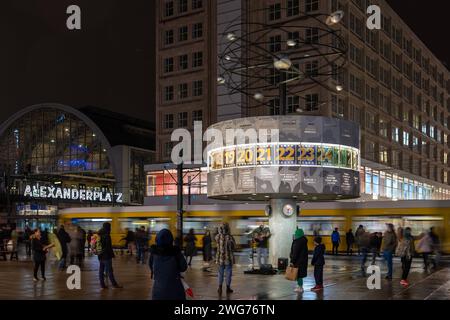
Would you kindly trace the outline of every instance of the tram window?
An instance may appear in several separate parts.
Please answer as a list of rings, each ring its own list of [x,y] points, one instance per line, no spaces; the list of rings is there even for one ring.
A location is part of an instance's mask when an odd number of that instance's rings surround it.
[[[441,217],[425,216],[419,216],[415,217],[363,217],[353,218],[352,225],[353,231],[356,231],[359,225],[363,225],[366,231],[371,232],[385,232],[387,223],[392,223],[396,229],[399,227],[411,227],[413,235],[417,235],[423,232],[429,231],[430,227],[435,227],[439,228],[443,225],[443,221]]]
[[[96,232],[102,228],[104,222],[108,222],[111,223],[112,219],[80,219],[76,218],[78,219],[72,219],[72,224],[79,226],[85,230],[87,230],[85,231],[91,230],[94,232]]]
[[[318,233],[319,235],[326,236],[331,235],[332,231],[337,227],[341,233],[344,232],[345,226],[345,217],[303,217],[297,220],[297,227],[302,228],[307,236],[312,236]]]
[[[157,218],[149,217],[147,218],[130,218],[118,219],[119,225],[119,229],[124,232],[127,228],[132,231],[135,231],[135,229],[144,226],[146,230],[150,230],[151,233],[156,233],[163,229],[170,229],[169,222],[170,218]]]

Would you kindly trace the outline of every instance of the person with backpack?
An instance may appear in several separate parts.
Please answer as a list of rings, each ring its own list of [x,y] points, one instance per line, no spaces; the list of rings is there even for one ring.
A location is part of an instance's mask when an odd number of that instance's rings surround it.
[[[316,285],[310,290],[314,291],[323,290],[323,269],[325,264],[325,260],[324,256],[325,252],[325,247],[322,243],[322,237],[318,236],[314,238],[314,242],[315,246],[311,263],[314,267],[314,276]]]
[[[215,236],[215,240],[217,244],[216,261],[219,270],[218,275],[218,280],[219,284],[218,289],[218,293],[221,294],[222,292],[222,287],[225,273],[226,277],[226,287],[227,285],[226,294],[234,292],[231,288],[232,274],[232,269],[234,262],[234,252],[236,245],[234,238],[230,233],[230,228],[228,223],[224,223],[220,226],[219,226],[217,235]]]
[[[410,227],[406,227],[403,232],[402,238],[397,247],[396,252],[396,256],[399,256],[401,258],[402,268],[402,274],[400,284],[405,287],[409,286],[407,279],[409,274],[412,262],[415,251],[414,241],[422,238],[422,236],[417,237],[413,236]]]
[[[340,235],[338,231],[338,230],[337,226],[332,233],[331,235],[332,245],[332,254],[334,255],[338,255],[338,250],[340,242]]]
[[[187,271],[187,262],[181,251],[180,247],[174,245],[174,239],[170,230],[166,229],[162,229],[156,236],[156,245],[152,245],[150,248],[149,267],[151,272],[151,277],[154,281],[152,289],[152,300],[186,300],[186,296],[181,277],[182,279],[181,273]]]
[[[297,229],[295,233],[293,242],[292,242],[290,255],[291,265],[298,269],[297,280],[297,286],[293,291],[300,293],[304,292],[303,287],[303,278],[307,277],[308,255],[307,239],[304,235],[303,229]]]
[[[393,272],[393,255],[397,246],[398,240],[395,232],[394,225],[390,223],[388,223],[387,225],[386,223],[387,229],[384,234],[383,239],[382,246],[383,256],[386,262],[388,270],[386,277],[387,280],[392,280]]]
[[[110,234],[111,232],[111,224],[107,222],[103,223],[102,229],[100,229],[98,233],[99,238],[96,242],[95,251],[94,253],[98,255],[99,264],[99,276],[100,284],[102,289],[106,289],[108,288],[105,283],[105,273],[107,277],[108,276],[113,288],[124,288],[118,284],[114,276],[113,269],[112,260],[115,256],[112,246],[112,242]]]

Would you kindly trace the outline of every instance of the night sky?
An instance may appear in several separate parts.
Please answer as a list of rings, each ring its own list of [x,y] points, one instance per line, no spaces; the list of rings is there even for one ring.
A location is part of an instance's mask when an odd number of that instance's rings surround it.
[[[0,122],[19,109],[34,104],[45,102],[56,102],[73,106],[81,106],[92,105],[150,120],[154,117],[154,95],[151,84],[154,76],[152,66],[153,56],[152,49],[153,25],[152,0],[1,0],[0,9]],[[394,9],[410,26],[441,60],[450,62],[450,46],[447,41],[449,29],[447,19],[450,6],[450,1],[432,0],[426,2],[419,0],[388,0]],[[69,31],[66,27],[66,8],[72,4],[80,5],[82,12],[82,31]]]

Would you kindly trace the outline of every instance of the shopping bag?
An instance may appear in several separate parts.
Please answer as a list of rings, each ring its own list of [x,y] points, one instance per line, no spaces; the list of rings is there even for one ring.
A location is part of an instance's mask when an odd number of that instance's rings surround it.
[[[293,265],[289,265],[286,269],[285,278],[288,280],[292,281],[296,281],[298,277],[298,268],[294,267]]]
[[[185,278],[180,278],[184,288],[186,295],[191,298],[194,298],[194,294],[192,288],[190,288],[190,287],[184,279]]]

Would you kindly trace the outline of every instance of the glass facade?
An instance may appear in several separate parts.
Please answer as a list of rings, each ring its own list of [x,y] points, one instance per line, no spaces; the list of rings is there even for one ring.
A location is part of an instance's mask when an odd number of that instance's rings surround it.
[[[79,172],[110,172],[106,148],[92,129],[83,121],[72,114],[58,109],[48,108],[41,108],[27,113],[12,123],[0,138],[0,165],[4,171],[17,175],[29,173],[35,174]]]
[[[361,196],[367,200],[450,200],[450,189],[404,177],[389,170],[375,170],[368,167],[360,167],[361,191]],[[159,196],[174,196],[177,194],[176,175],[176,170],[159,171],[147,172],[147,180],[146,197]],[[190,194],[207,194],[207,188],[206,167],[202,168],[185,170],[183,193],[188,195],[189,191],[189,181],[191,181],[190,186]]]

